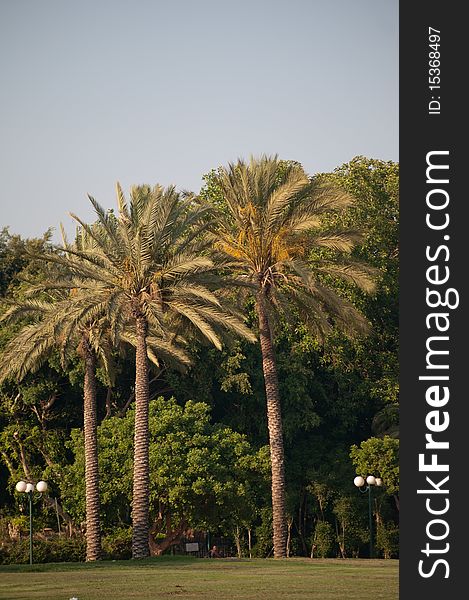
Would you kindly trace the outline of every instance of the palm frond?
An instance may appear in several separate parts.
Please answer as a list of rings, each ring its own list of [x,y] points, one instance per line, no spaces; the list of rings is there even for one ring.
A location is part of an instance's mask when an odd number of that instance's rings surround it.
[[[356,245],[363,241],[363,235],[359,232],[355,230],[345,230],[341,231],[331,231],[320,234],[313,238],[312,243],[317,246],[325,247],[338,252],[350,253]]]
[[[334,263],[330,262],[324,262],[316,268],[319,272],[339,278],[355,285],[367,293],[371,293],[375,291],[376,287],[376,281],[379,271],[375,268],[369,266],[362,263],[349,261],[351,262],[338,262]]]
[[[286,211],[290,208],[291,204],[307,184],[308,186],[309,181],[305,174],[298,169],[290,171],[288,175],[287,181],[282,185],[276,188],[269,196],[266,204],[265,217],[265,232],[271,235],[283,226],[283,217]]]
[[[222,346],[219,334],[218,336],[211,324],[207,319],[207,315],[203,314],[202,307],[198,307],[193,305],[191,306],[186,303],[174,301],[171,304],[171,309],[181,316],[188,320],[196,329],[200,331],[202,335],[212,343],[217,349],[221,350]]]

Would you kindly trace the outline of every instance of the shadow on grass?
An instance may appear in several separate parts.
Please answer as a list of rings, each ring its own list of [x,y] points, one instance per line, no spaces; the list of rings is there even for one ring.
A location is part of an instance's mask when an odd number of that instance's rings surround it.
[[[18,564],[0,565],[0,573],[39,573],[105,569],[134,569],[153,567],[170,567],[174,569],[189,567],[198,567],[209,566],[224,569],[232,568],[241,563],[245,566],[259,567],[278,566],[282,562],[287,565],[311,568],[313,566],[320,568],[330,566],[347,569],[351,568],[358,569],[362,568],[367,569],[394,565],[398,565],[399,560],[365,559],[313,559],[302,557],[280,560],[259,558],[255,559],[243,558],[216,559],[200,558],[189,556],[176,556],[164,555],[164,556],[135,560],[121,560],[86,562],[40,563],[32,565]]]
[[[31,565],[27,564],[16,564],[0,565],[0,572],[53,572],[73,570],[81,570],[98,569],[103,568],[107,569],[115,567],[136,569],[135,568],[170,564],[176,567],[178,566],[193,565],[199,560],[203,560],[207,562],[213,562],[206,559],[199,559],[195,557],[187,556],[162,556],[136,560],[121,560],[86,562],[41,563]]]

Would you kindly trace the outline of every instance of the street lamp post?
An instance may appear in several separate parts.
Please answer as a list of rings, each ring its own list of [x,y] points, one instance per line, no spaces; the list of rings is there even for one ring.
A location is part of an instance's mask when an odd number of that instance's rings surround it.
[[[369,527],[370,540],[369,545],[370,558],[373,558],[373,537],[372,514],[371,490],[374,485],[381,487],[383,483],[381,478],[370,475],[365,479],[361,476],[355,477],[354,482],[355,486],[359,489],[360,492],[364,493],[368,492],[368,505]],[[367,484],[365,487],[365,483]]]
[[[35,485],[30,482],[26,482],[21,480],[16,484],[15,488],[18,492],[27,494],[29,501],[29,547],[30,565],[34,564],[33,563],[33,532],[32,509],[32,505],[33,493],[35,490],[41,494],[47,490],[47,483],[44,481],[40,481]]]

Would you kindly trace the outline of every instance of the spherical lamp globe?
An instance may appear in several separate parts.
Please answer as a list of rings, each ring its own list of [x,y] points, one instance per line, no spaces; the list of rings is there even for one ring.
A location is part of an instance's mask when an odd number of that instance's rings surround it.
[[[21,492],[25,492],[26,490],[27,485],[26,482],[22,481],[19,481],[16,485],[15,487],[16,491]]]

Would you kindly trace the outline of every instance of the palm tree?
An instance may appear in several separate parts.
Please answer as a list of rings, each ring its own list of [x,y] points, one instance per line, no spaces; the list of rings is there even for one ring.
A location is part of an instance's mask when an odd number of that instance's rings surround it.
[[[63,365],[70,356],[70,350],[76,350],[84,364],[84,437],[85,459],[86,515],[86,559],[90,561],[99,560],[101,556],[101,545],[97,435],[96,382],[96,368],[99,358],[108,377],[112,376],[110,369],[110,358],[112,350],[103,320],[93,316],[99,303],[91,302],[85,297],[63,298],[55,302],[28,300],[13,304],[2,317],[2,321],[20,321],[25,317],[34,318],[35,322],[25,326],[7,346],[1,357],[0,370],[0,381],[8,377],[14,377],[19,381],[29,372],[36,372],[47,359],[55,348],[59,348]]]
[[[225,333],[230,331],[254,341],[254,336],[235,312],[226,308],[214,291],[217,284],[216,266],[209,257],[204,233],[208,225],[207,208],[195,205],[191,196],[181,197],[174,188],[141,186],[132,188],[129,205],[124,196],[121,187],[117,185],[118,215],[107,212],[90,196],[98,219],[94,226],[88,225],[72,214],[90,243],[80,248],[65,245],[65,256],[50,255],[47,259],[65,266],[71,277],[67,287],[81,290],[94,289],[106,296],[104,313],[109,322],[111,338],[119,339],[127,325],[131,322],[136,352],[134,457],[132,518],[133,527],[132,558],[141,558],[149,555],[149,436],[148,426],[149,394],[148,357],[149,327],[159,339],[168,340],[168,332],[195,330],[220,349]]]
[[[275,317],[280,313],[285,317],[301,317],[317,336],[323,337],[335,323],[348,331],[364,332],[367,328],[367,322],[350,303],[337,295],[327,283],[327,277],[339,277],[355,284],[368,292],[373,290],[372,269],[351,260],[347,255],[361,236],[355,231],[324,232],[321,228],[322,218],[332,211],[341,210],[350,205],[352,198],[345,191],[321,184],[307,177],[298,163],[286,163],[277,159],[264,156],[247,164],[241,160],[218,171],[217,184],[224,203],[218,213],[214,231],[214,245],[231,263],[229,269],[254,287],[265,388],[272,474],[272,497],[274,557],[280,558],[286,557],[286,537],[284,451],[280,395],[272,329]],[[308,260],[307,253],[315,248],[328,249],[314,255],[314,260]]]

